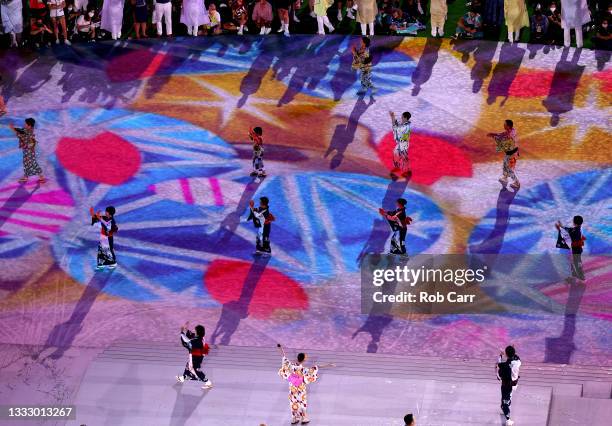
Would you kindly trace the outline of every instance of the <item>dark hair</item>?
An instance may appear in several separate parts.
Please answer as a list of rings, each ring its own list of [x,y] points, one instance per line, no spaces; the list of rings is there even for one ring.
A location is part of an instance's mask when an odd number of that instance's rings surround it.
[[[403,117],[407,120],[410,120],[411,116],[410,112],[407,112],[407,111],[403,113],[402,116]]]
[[[255,133],[260,136],[263,134],[262,128],[260,127],[257,127],[253,128],[254,133]]]
[[[195,328],[196,335],[199,337],[204,337],[205,335],[205,330],[204,326],[200,325],[197,325]]]
[[[367,56],[363,61],[364,64],[369,64],[373,61],[372,60],[371,56]]]
[[[577,225],[582,225],[583,221],[583,220],[582,216],[578,215],[576,215],[575,217],[574,215],[573,222]]]
[[[269,200],[268,198],[264,196],[265,197],[260,197],[260,202],[265,205],[267,206],[269,204]]]
[[[414,421],[414,417],[412,413],[411,413],[404,415],[404,421],[405,425],[410,426]]]
[[[362,38],[361,39],[365,46],[368,47],[370,46],[371,40],[366,36],[362,36]]]
[[[512,358],[516,355],[516,351],[514,347],[510,345],[505,348],[505,353],[508,358]]]
[[[109,207],[106,207],[105,211],[108,213],[112,216],[114,216],[116,212],[116,211],[115,207],[111,206],[107,206]]]
[[[405,206],[407,203],[406,199],[402,198],[398,198],[400,199],[397,199],[397,203],[398,203],[403,206]]]
[[[513,128],[513,121],[509,119],[508,119],[504,121],[506,122],[505,123],[508,127]]]
[[[31,118],[26,118],[25,123],[30,126],[33,127],[35,126],[35,119],[30,117]]]
[[[304,353],[299,353],[297,356],[298,363],[299,362],[303,362],[306,356]]]

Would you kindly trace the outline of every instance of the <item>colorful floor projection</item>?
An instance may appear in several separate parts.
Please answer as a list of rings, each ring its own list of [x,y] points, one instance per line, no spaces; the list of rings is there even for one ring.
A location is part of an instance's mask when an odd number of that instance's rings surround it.
[[[185,320],[206,325],[208,340],[218,344],[270,346],[280,342],[292,347],[469,358],[493,358],[501,347],[513,342],[523,359],[560,363],[611,365],[612,271],[612,173],[611,162],[612,72],[604,52],[501,43],[414,38],[375,38],[372,42],[374,95],[358,96],[359,76],[351,67],[350,47],[360,39],[340,36],[241,37],[223,37],[63,46],[35,53],[0,51],[1,85],[10,112],[0,119],[0,343],[55,348],[52,358],[60,358],[67,347],[103,347],[118,339],[177,341],[177,330]],[[400,311],[361,313],[359,264],[364,254],[388,251],[390,230],[377,213],[380,206],[391,209],[400,195],[408,200],[408,213],[414,220],[407,233],[408,254],[498,254],[557,253],[555,221],[569,222],[576,213],[584,216],[586,286],[569,285],[562,281],[543,284],[540,295],[558,308],[558,313],[409,315]],[[108,205],[116,206],[119,229],[115,243],[119,266],[115,271],[94,271],[98,234],[90,225],[89,206],[102,210]],[[506,117],[515,121],[521,148],[517,171],[523,187],[517,192],[500,190],[501,158],[487,132],[500,132]],[[414,174],[409,182],[389,180],[393,142],[389,111],[412,113],[411,161]],[[21,184],[21,151],[8,123],[21,124],[28,115],[36,118],[40,161],[49,182]],[[276,219],[272,229],[272,258],[253,258],[255,230],[247,220],[248,201],[266,195]],[[266,179],[258,183],[251,178],[251,151],[247,130],[254,125],[264,128]]]

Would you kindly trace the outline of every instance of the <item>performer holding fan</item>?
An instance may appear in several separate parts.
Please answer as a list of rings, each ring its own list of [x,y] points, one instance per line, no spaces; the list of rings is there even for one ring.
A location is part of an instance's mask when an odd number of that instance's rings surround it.
[[[396,210],[390,211],[386,211],[382,208],[379,209],[379,213],[387,220],[393,233],[392,235],[391,242],[390,254],[406,256],[407,254],[405,244],[405,240],[407,232],[407,226],[412,223],[412,218],[406,215],[405,208],[407,201],[403,198],[399,198],[397,201],[397,206]]]

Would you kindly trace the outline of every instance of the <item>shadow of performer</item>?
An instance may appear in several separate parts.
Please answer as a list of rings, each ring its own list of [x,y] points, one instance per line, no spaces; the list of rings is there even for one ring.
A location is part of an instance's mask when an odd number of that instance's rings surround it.
[[[215,245],[219,247],[224,247],[229,241],[231,239],[240,223],[242,215],[244,214],[247,209],[249,201],[251,200],[262,182],[256,182],[253,178],[246,186],[236,207],[236,209],[227,215],[222,222],[218,231]]]
[[[476,254],[499,254],[503,244],[504,238],[509,222],[509,209],[517,193],[503,188],[499,192],[496,208],[496,221],[490,233],[480,244],[476,245],[470,246],[470,252]]]
[[[421,86],[427,82],[431,77],[433,69],[439,57],[439,52],[442,42],[442,38],[427,38],[425,46],[418,63],[412,75],[412,82],[414,86],[412,92],[412,96],[417,96],[421,90]]]
[[[0,231],[3,225],[9,220],[12,215],[16,213],[23,204],[39,189],[41,185],[39,184],[36,185],[30,193],[23,184],[20,184],[10,196],[6,199],[4,203],[0,208]]]
[[[37,359],[47,348],[56,347],[55,351],[46,357],[56,360],[61,358],[65,352],[72,344],[77,335],[81,332],[83,321],[90,311],[97,298],[104,288],[112,276],[112,270],[110,273],[102,272],[95,273],[85,288],[70,317],[66,322],[56,325],[50,333],[43,347],[39,353],[32,356],[33,359]]]
[[[352,337],[353,339],[360,333],[366,333],[370,334],[371,338],[367,348],[367,352],[372,353],[377,352],[382,334],[384,330],[393,320],[393,316],[389,314],[387,305],[373,305],[364,323],[359,329],[355,331]],[[385,245],[391,231],[388,222],[381,217],[377,217],[374,221],[370,235],[364,247],[358,257],[357,262],[361,265],[364,259],[367,254],[379,254],[385,252]],[[388,186],[382,202],[383,207],[394,206],[397,199],[403,195],[407,187],[408,181],[392,181]]]
[[[240,321],[248,317],[248,309],[258,283],[264,272],[271,257],[258,257],[253,261],[243,284],[238,300],[228,302],[223,305],[221,314],[211,338],[211,343],[216,344],[228,345],[230,343],[232,336],[238,328]]]
[[[548,96],[542,103],[549,113],[551,113],[550,124],[553,128],[558,125],[561,114],[566,113],[572,110],[577,87],[585,69],[585,66],[578,65],[578,61],[581,53],[581,49],[576,49],[570,62],[567,60],[570,48],[564,48],[560,60],[557,64]]]
[[[344,154],[350,144],[353,142],[359,121],[360,118],[375,101],[373,97],[370,97],[369,103],[366,103],[363,96],[360,96],[356,101],[353,109],[347,121],[347,125],[337,125],[328,148],[324,156],[326,158],[330,155],[332,151],[337,151],[330,163],[330,168],[333,169],[337,168],[341,163],[344,157]]]
[[[576,318],[582,298],[586,289],[585,285],[574,282],[570,285],[564,318],[564,326],[560,336],[556,337],[546,338],[544,363],[569,364],[573,353],[576,348],[574,341],[574,337],[576,329]]]
[[[513,44],[508,43],[504,43],[500,49],[499,60],[493,70],[493,74],[489,83],[487,103],[491,105],[495,103],[498,97],[503,97],[500,107],[504,105],[509,96],[510,88],[521,67],[523,58],[526,51]]]
[[[183,393],[184,384],[177,383],[172,387],[176,392],[176,398],[171,417],[170,426],[184,426],[203,399],[208,393],[198,390],[197,394],[191,394]]]

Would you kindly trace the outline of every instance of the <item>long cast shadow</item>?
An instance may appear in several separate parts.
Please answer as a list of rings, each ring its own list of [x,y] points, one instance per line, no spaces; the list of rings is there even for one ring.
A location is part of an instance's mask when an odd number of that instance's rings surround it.
[[[525,52],[526,51],[514,44],[508,43],[504,43],[501,48],[498,62],[493,70],[493,74],[489,83],[487,103],[490,105],[496,102],[498,97],[502,97],[503,99],[500,105],[504,105],[509,96],[510,88],[520,69]]]
[[[239,326],[240,321],[248,317],[248,309],[258,283],[264,272],[271,257],[258,257],[253,261],[242,286],[241,292],[238,300],[228,302],[223,305],[221,314],[211,338],[212,344],[219,343],[225,345],[229,344],[233,335]]]
[[[172,387],[176,392],[176,398],[171,417],[170,426],[177,426],[184,425],[191,417],[197,407],[207,394],[208,393],[198,390],[197,394],[187,394],[183,393],[183,387],[186,384],[177,384]]]
[[[476,245],[470,246],[470,252],[476,254],[499,254],[504,241],[504,237],[509,223],[509,209],[517,193],[503,188],[499,192],[496,208],[496,221],[490,233],[480,244]]]
[[[12,215],[16,213],[23,204],[40,188],[40,184],[37,184],[31,192],[27,191],[24,185],[20,184],[10,196],[8,197],[0,208],[0,231],[3,225],[9,220]]]
[[[585,285],[581,285],[574,282],[570,287],[564,317],[564,326],[560,336],[556,337],[546,338],[544,362],[548,363],[565,364],[570,364],[571,357],[576,348],[574,341],[576,326],[576,319],[582,298],[586,288]]]
[[[56,325],[50,333],[43,347],[39,353],[32,355],[33,359],[37,359],[47,348],[56,347],[55,351],[46,357],[57,360],[62,357],[65,352],[72,344],[77,335],[81,332],[84,319],[88,314],[96,300],[112,276],[112,271],[102,271],[94,274],[85,288],[70,317],[66,322]]]
[[[572,111],[577,87],[584,71],[585,67],[578,64],[581,52],[581,49],[575,49],[571,61],[568,58],[570,48],[564,48],[559,62],[557,63],[550,90],[547,98],[543,100],[542,104],[551,115],[550,121],[550,125],[555,128],[558,124],[560,119],[560,115]]]
[[[234,236],[236,230],[240,223],[242,216],[246,210],[249,202],[253,197],[262,182],[250,181],[246,186],[237,205],[235,210],[227,215],[222,222],[216,236],[212,239],[218,241],[214,244],[221,247],[228,243],[230,239]]]
[[[442,43],[442,39],[428,37],[425,46],[418,63],[413,73],[412,78],[413,87],[412,96],[417,96],[421,90],[421,86],[425,84],[431,77],[433,69],[439,57],[439,52]]]
[[[389,309],[386,304],[382,305],[374,304],[362,326],[354,332],[352,339],[361,333],[367,333],[372,337],[368,345],[367,352],[372,353],[377,352],[382,334],[384,330],[393,320],[393,316],[389,314]],[[385,245],[390,233],[390,228],[388,222],[381,218],[376,218],[373,223],[372,230],[368,239],[357,260],[360,265],[367,254],[377,254],[385,252]],[[408,183],[407,181],[392,181],[388,186],[382,204],[384,208],[392,208],[395,204],[396,200],[404,194]],[[391,262],[391,257],[386,259]]]
[[[355,103],[354,107],[349,116],[346,125],[337,125],[336,127],[329,146],[324,156],[326,159],[334,150],[336,153],[330,163],[330,168],[333,169],[337,168],[341,163],[348,146],[353,142],[360,118],[373,103],[375,102],[373,97],[370,97],[369,103],[364,102],[363,96],[360,96]]]
[[[266,37],[261,40],[261,45],[259,46],[260,52],[253,62],[252,62],[248,72],[243,78],[241,82],[240,89],[242,96],[238,102],[237,108],[241,108],[245,104],[249,96],[253,95],[260,89],[264,76],[266,75],[279,53],[274,42],[275,38],[271,37]]]

